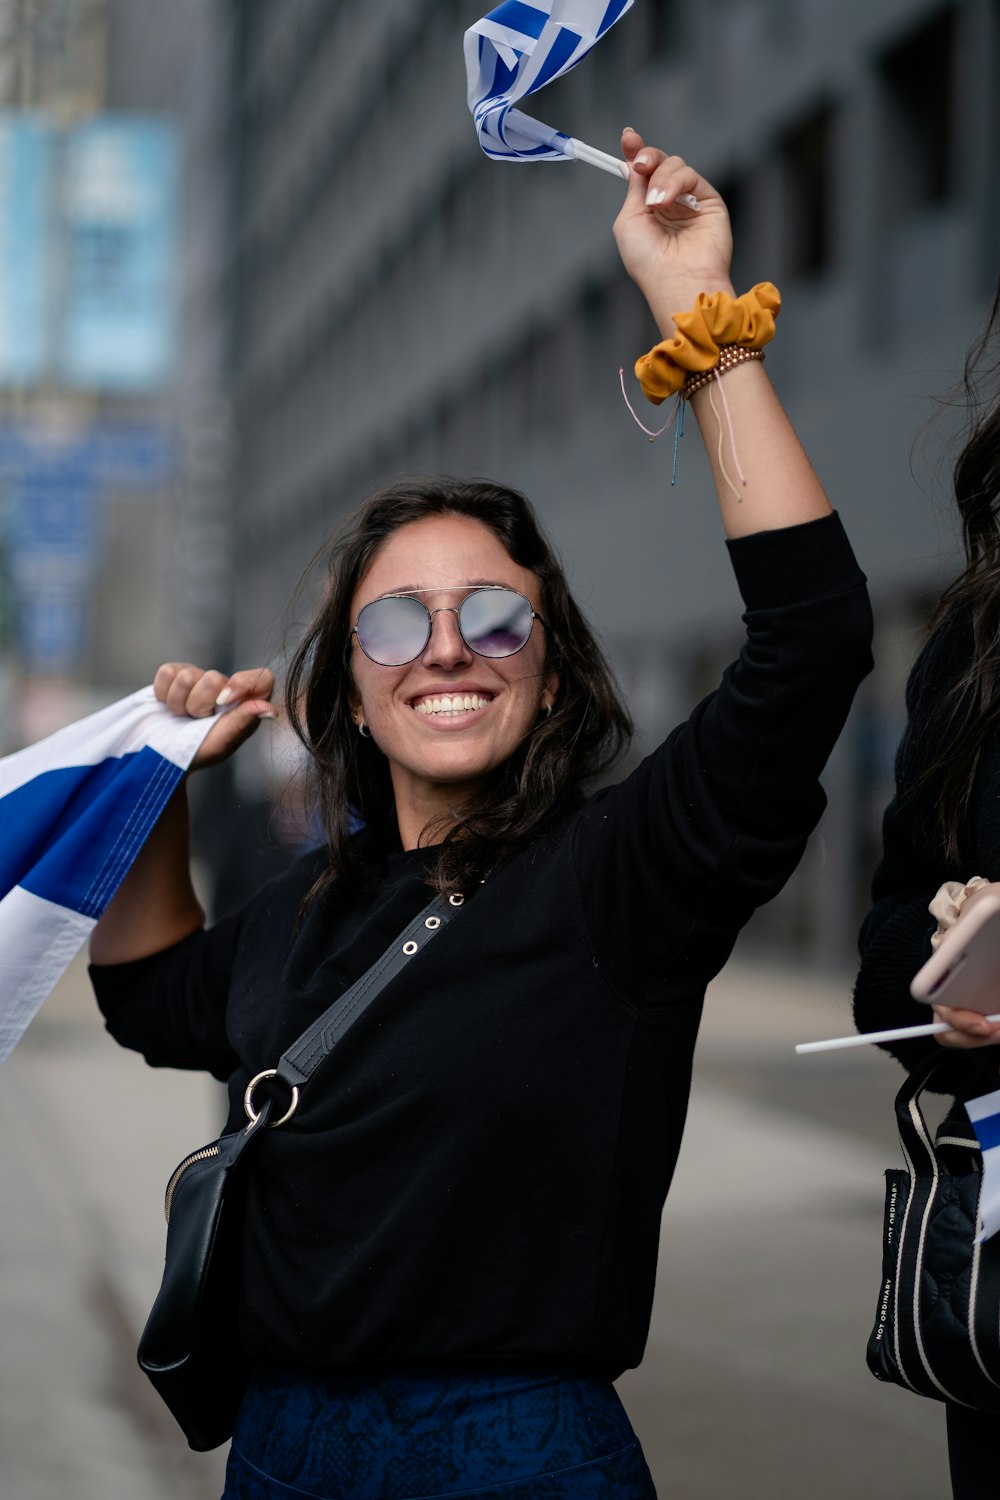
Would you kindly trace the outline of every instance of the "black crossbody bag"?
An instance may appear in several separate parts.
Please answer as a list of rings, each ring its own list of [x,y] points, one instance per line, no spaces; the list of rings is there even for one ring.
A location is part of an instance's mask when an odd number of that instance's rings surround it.
[[[907,1167],[887,1170],[881,1287],[867,1350],[867,1366],[876,1377],[924,1396],[985,1411],[1000,1412],[1000,1235],[977,1245],[983,1152],[965,1113],[952,1112],[932,1136],[920,1105],[920,1097],[939,1067],[954,1064],[954,1054],[941,1054],[913,1071],[898,1091],[895,1105],[900,1141]],[[996,1072],[971,1052],[963,1060],[986,1093],[996,1088]]]
[[[138,1361],[182,1429],[192,1450],[208,1451],[230,1439],[250,1373],[250,1361],[240,1343],[238,1319],[242,1274],[243,1206],[246,1177],[262,1130],[280,1128],[295,1115],[301,1092],[356,1020],[461,906],[461,895],[437,896],[353,986],[345,993],[286,1050],[276,1067],[261,1071],[249,1084],[243,1100],[249,1123],[185,1157],[171,1176],[166,1193],[167,1235],[163,1279],[139,1342]],[[290,1101],[279,1119],[271,1096],[255,1108],[254,1091],[269,1079],[286,1088]]]

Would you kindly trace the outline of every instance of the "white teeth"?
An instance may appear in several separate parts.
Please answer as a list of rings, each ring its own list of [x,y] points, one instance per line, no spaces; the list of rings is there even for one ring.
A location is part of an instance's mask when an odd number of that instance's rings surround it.
[[[446,695],[424,699],[414,705],[415,711],[424,714],[452,714],[485,708],[490,700],[480,695],[470,695]]]

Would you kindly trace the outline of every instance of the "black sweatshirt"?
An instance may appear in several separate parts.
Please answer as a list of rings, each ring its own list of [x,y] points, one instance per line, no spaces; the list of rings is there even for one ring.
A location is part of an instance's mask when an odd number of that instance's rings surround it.
[[[976,875],[1000,880],[1000,732],[994,731],[984,745],[970,801],[960,830],[958,859],[953,863],[946,859],[935,816],[942,775],[928,776],[929,769],[954,741],[955,731],[941,711],[971,661],[974,649],[971,618],[965,610],[950,613],[929,639],[911,672],[906,691],[907,725],[895,759],[896,791],[883,819],[883,855],[873,878],[871,909],[862,926],[859,943],[862,960],[854,993],[854,1016],[860,1032],[922,1024],[934,1019],[929,1007],[909,996],[910,981],[931,953],[931,937],[937,925],[927,906],[945,881],[966,882]],[[954,1094],[982,1093],[982,1075],[966,1070],[966,1059],[955,1053],[935,1079],[934,1089]],[[888,1044],[884,1046],[910,1070],[940,1046],[932,1037]],[[1000,1058],[1000,1049],[989,1048],[986,1055]]]
[[[247,1212],[243,1336],[254,1353],[317,1371],[555,1359],[617,1374],[640,1360],[647,1334],[662,1208],[681,1140],[703,994],[753,910],[776,894],[795,866],[825,803],[818,779],[870,660],[870,616],[864,582],[836,516],[733,541],[729,548],[746,606],[747,643],[718,690],[621,784],[595,793],[573,816],[490,876],[433,942],[390,984],[307,1088],[295,1119],[264,1137],[254,1165]],[[265,888],[242,912],[152,958],[91,971],[110,1032],[156,1065],[204,1068],[229,1081],[233,1123],[241,1122],[243,1088],[359,975],[430,898],[423,876],[426,852],[391,854],[374,890],[328,889],[297,926],[299,908],[325,857],[314,852]]]

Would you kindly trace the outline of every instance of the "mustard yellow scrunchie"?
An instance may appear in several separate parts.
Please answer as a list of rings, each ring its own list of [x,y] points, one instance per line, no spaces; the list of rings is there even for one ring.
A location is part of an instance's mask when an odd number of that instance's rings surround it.
[[[709,371],[717,365],[721,346],[734,345],[750,349],[760,349],[774,337],[776,317],[781,305],[780,293],[771,282],[761,282],[736,299],[723,292],[700,293],[692,311],[673,316],[678,332],[675,337],[661,342],[635,362],[635,374],[648,400],[657,405],[679,392],[688,373]]]

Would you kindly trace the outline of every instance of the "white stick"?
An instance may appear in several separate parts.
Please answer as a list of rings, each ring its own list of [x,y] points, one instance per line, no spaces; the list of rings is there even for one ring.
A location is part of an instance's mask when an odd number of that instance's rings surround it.
[[[586,163],[627,180],[629,175],[629,168],[626,162],[609,154],[599,150],[575,138],[569,137],[566,154],[572,159]],[[700,207],[697,199],[691,194],[682,194],[675,200],[683,205],[696,210]]]
[[[795,1053],[802,1054],[841,1049],[845,1048],[940,1034],[953,1029],[943,1022],[935,1022],[916,1026],[890,1029],[868,1033],[853,1034],[849,1036],[799,1044],[795,1045]],[[989,1022],[1000,1022],[1000,1015],[991,1015],[983,1018]]]
[[[573,159],[582,161],[627,180],[629,173],[629,168],[626,162],[611,155],[590,146],[575,138],[569,138],[568,144],[571,149],[565,153]]]

